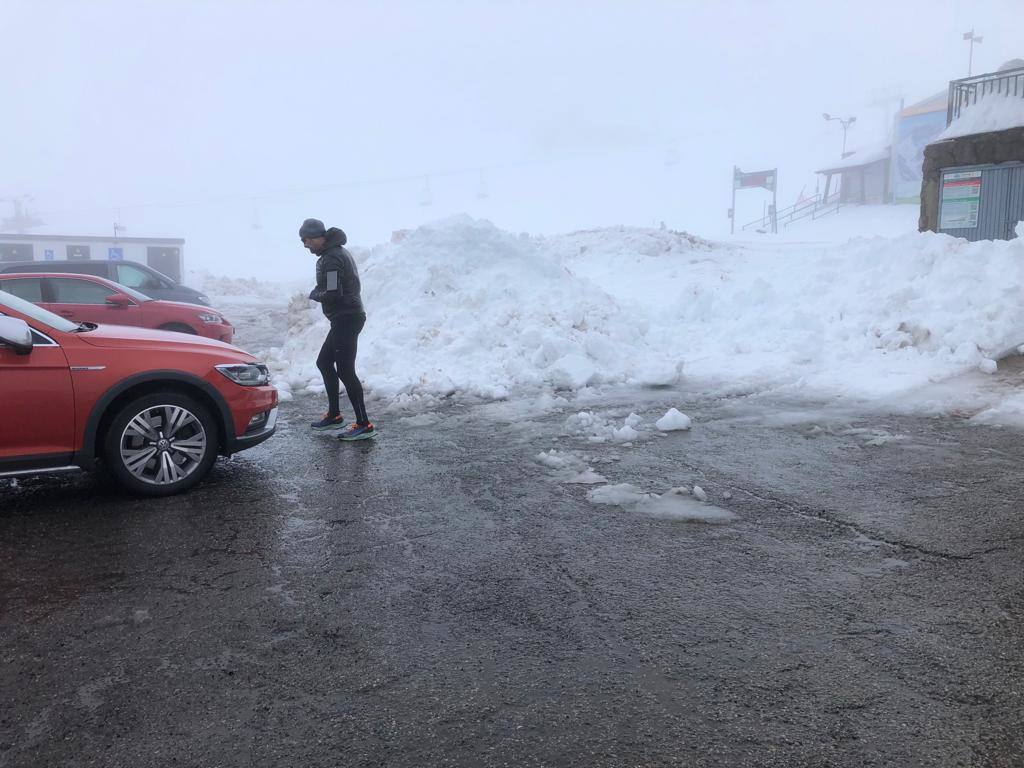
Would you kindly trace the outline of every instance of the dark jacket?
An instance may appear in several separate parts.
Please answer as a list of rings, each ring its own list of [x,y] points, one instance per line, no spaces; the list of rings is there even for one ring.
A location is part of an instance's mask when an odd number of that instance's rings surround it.
[[[343,230],[333,227],[327,230],[325,247],[319,252],[316,267],[316,286],[308,297],[321,303],[323,314],[330,320],[342,315],[365,314],[360,294],[361,287],[356,264],[351,254],[343,247],[348,240]]]

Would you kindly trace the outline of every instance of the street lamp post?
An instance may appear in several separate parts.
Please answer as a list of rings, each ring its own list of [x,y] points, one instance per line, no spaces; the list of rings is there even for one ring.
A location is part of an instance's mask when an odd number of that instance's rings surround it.
[[[842,157],[846,158],[847,134],[848,129],[856,120],[855,115],[845,119],[831,116],[827,113],[823,113],[823,116],[826,121],[839,121],[843,128],[843,142]]]

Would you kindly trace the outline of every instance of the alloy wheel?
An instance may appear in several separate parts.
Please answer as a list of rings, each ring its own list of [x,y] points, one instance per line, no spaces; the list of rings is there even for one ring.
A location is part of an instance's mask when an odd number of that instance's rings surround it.
[[[198,417],[187,409],[176,405],[158,405],[144,409],[129,421],[120,438],[120,456],[125,468],[137,479],[147,484],[160,486],[176,483],[191,475],[200,465],[208,449],[207,433]]]

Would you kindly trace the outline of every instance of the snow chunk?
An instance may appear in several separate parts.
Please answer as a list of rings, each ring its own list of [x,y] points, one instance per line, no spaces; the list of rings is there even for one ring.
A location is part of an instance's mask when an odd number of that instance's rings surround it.
[[[573,456],[562,453],[555,449],[552,449],[548,451],[539,453],[535,458],[539,463],[549,468],[559,470],[575,466],[578,462]]]
[[[617,506],[630,506],[651,499],[652,495],[642,491],[637,487],[628,483],[621,483],[601,487],[588,492],[588,498],[592,503]]]
[[[616,427],[604,418],[590,411],[582,411],[568,417],[564,424],[564,430],[568,435],[587,437],[591,442],[600,443],[614,442],[624,445],[629,444],[641,438],[643,434],[634,427],[641,422],[640,416],[631,413],[624,421],[622,427]]]
[[[621,483],[598,488],[588,493],[588,498],[592,503],[625,507],[650,516],[690,522],[700,522],[716,524],[729,522],[736,519],[736,515],[729,511],[703,502],[691,497],[689,489],[682,487],[671,488],[661,496],[644,492],[634,485],[627,483]]]
[[[711,505],[690,496],[686,488],[673,488],[661,496],[657,497],[642,505],[640,511],[651,516],[673,519],[690,522],[701,522],[715,524],[726,523],[736,519],[736,515],[728,510]]]
[[[692,491],[692,495],[699,500],[705,503],[708,499],[708,495],[703,489],[703,488],[697,485],[694,485]]]
[[[594,381],[597,375],[597,370],[592,361],[582,354],[578,353],[574,353],[563,356],[553,363],[549,369],[550,380],[557,387],[565,389],[578,389],[588,385]]]
[[[627,443],[634,441],[639,437],[639,433],[633,427],[626,423],[624,426],[616,430],[613,434],[613,438],[616,442]]]
[[[682,413],[673,406],[659,419],[655,422],[655,426],[661,431],[686,430],[690,428],[692,423],[690,417]]]

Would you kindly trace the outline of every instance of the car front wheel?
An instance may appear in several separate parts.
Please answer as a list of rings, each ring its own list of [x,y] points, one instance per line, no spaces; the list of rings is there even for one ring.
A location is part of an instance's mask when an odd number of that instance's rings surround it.
[[[216,424],[207,409],[193,398],[176,393],[145,395],[125,405],[115,416],[106,434],[104,457],[112,473],[120,484],[135,493],[146,496],[164,496],[182,492],[197,484],[209,471],[217,457],[218,437]]]

